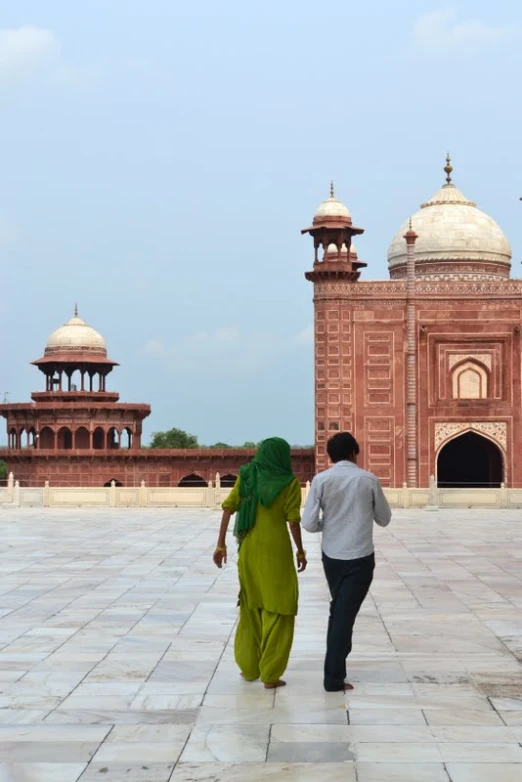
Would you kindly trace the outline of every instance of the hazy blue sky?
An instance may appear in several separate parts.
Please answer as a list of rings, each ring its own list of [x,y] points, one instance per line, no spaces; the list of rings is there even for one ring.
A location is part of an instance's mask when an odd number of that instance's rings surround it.
[[[522,257],[521,83],[522,69],[522,8],[515,0],[434,3],[411,0],[318,3],[307,0],[202,0],[191,7],[176,0],[3,0],[0,4],[0,142],[1,146],[0,219],[2,370],[0,392],[9,391],[11,401],[21,401],[43,386],[40,374],[28,364],[42,353],[48,333],[70,317],[76,300],[82,317],[106,336],[110,356],[120,363],[109,383],[127,401],[148,401],[154,408],[146,431],[177,425],[198,435],[202,442],[251,440],[278,433],[297,443],[313,439],[312,286],[302,277],[314,260],[309,237],[300,237],[334,177],[338,194],[366,232],[357,243],[360,256],[369,263],[365,278],[386,278],[386,248],[402,221],[443,183],[444,155],[451,149],[456,184],[499,222],[513,244],[515,277]]]

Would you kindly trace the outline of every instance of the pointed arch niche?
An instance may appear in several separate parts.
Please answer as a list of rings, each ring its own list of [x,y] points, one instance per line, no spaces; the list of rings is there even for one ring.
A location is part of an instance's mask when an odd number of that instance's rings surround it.
[[[452,398],[458,400],[483,399],[487,399],[490,394],[490,370],[485,364],[473,357],[467,357],[452,367],[451,371],[452,391]]]

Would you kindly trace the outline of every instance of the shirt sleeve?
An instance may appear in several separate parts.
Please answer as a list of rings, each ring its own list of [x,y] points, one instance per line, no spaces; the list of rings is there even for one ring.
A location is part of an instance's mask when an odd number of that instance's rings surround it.
[[[298,479],[295,479],[288,487],[286,490],[284,509],[285,516],[287,521],[297,523],[300,521],[301,517],[302,492],[300,483]]]
[[[390,523],[392,514],[391,509],[382,489],[380,483],[377,479],[374,481],[373,494],[373,510],[374,520],[380,527],[385,527]]]
[[[232,514],[236,513],[239,507],[240,502],[239,483],[239,477],[236,481],[234,486],[228,496],[222,504],[222,510],[230,510]]]
[[[303,514],[302,519],[302,527],[309,532],[313,533],[322,531],[322,519],[320,518],[321,506],[321,494],[319,485],[316,477],[315,476],[311,483],[310,489]]]

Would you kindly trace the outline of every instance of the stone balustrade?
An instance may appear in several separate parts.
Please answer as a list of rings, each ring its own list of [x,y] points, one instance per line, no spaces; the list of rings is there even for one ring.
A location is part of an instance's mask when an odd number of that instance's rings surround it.
[[[53,486],[47,480],[43,486],[35,487],[21,486],[11,473],[6,487],[0,489],[0,505],[4,508],[33,507],[53,508],[78,507],[118,508],[127,507],[131,508],[176,507],[219,509],[230,489],[221,486],[219,473],[207,487],[150,487],[143,480],[139,486],[131,487],[117,486],[114,480],[109,487],[65,487]],[[502,484],[500,488],[483,489],[463,488],[437,488],[433,476],[429,488],[386,488],[385,493],[392,507],[399,508],[422,508],[435,511],[441,508],[522,508],[522,488],[507,488]],[[306,502],[310,486],[309,481],[302,487],[302,503]]]

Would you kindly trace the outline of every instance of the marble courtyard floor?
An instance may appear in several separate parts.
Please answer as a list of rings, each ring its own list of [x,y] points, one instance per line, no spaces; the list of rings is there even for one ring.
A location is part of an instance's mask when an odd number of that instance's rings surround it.
[[[310,566],[301,579],[301,607],[286,688],[275,692],[241,681],[234,664],[232,643],[236,612],[237,582],[233,561],[221,574],[210,563],[220,514],[203,510],[0,510],[0,780],[14,782],[168,782],[292,782],[521,782],[522,770],[522,511],[396,511],[391,527],[376,534],[378,566],[372,592],[358,620],[348,677],[357,687],[347,697],[322,691],[321,670],[328,599],[320,566],[318,538],[306,537]]]

